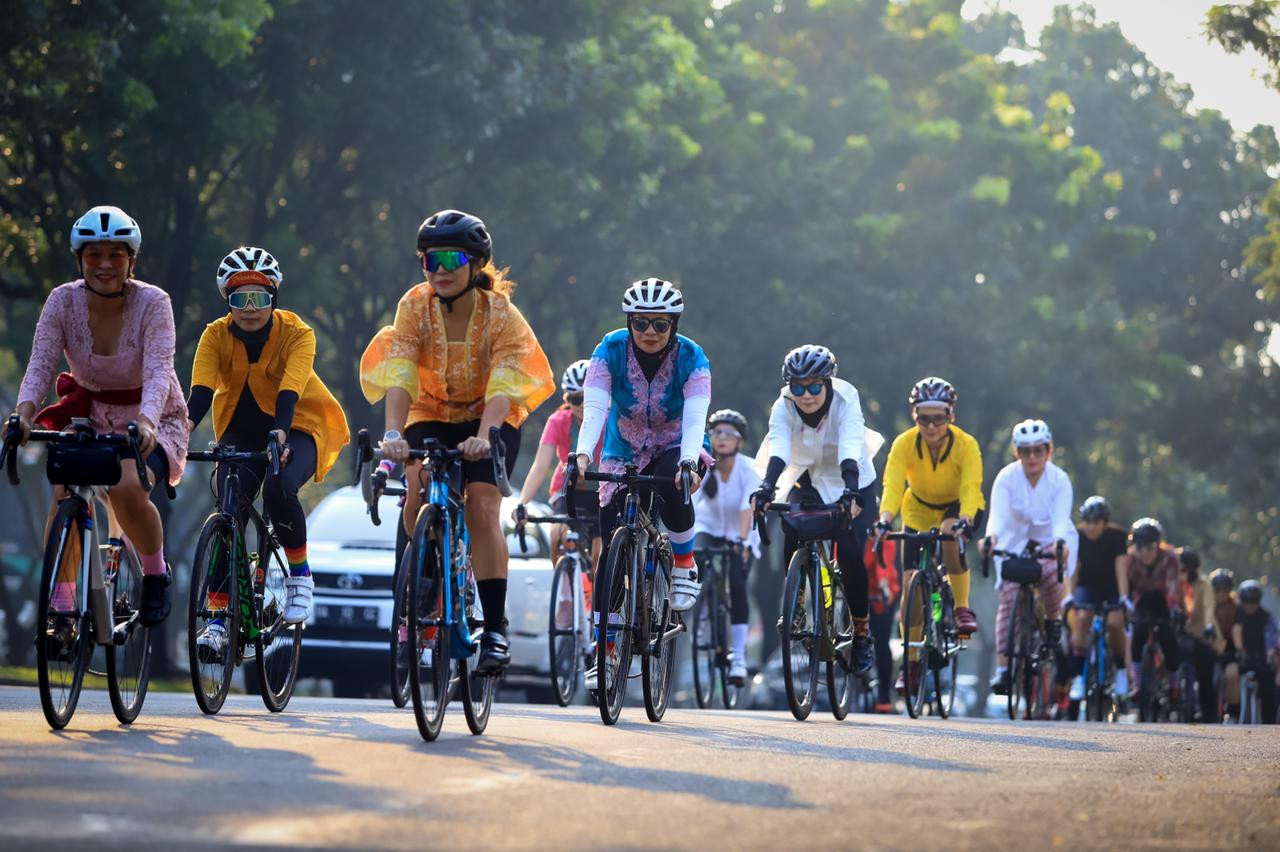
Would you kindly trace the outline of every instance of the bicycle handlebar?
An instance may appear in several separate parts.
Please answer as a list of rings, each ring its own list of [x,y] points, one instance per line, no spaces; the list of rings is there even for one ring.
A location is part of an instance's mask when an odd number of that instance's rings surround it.
[[[99,434],[90,427],[87,420],[73,417],[71,426],[67,431],[33,430],[28,433],[27,440],[54,444],[94,444],[127,449],[137,466],[138,479],[145,493],[154,487],[141,452],[141,439],[136,421],[129,421],[126,435],[110,434]],[[10,483],[15,486],[20,484],[16,458],[21,434],[21,419],[14,413],[8,419],[6,436],[0,452],[0,464],[5,465]],[[172,486],[167,486],[171,497],[173,492]]]
[[[834,503],[812,503],[804,502],[794,503],[772,501],[762,506],[756,505],[753,509],[753,528],[759,530],[762,546],[771,547],[771,538],[767,531],[767,524],[761,522],[767,512],[775,512],[781,514],[787,514],[797,510],[841,512],[847,520],[847,507],[841,500]]]
[[[1037,548],[1033,551],[1020,553],[994,548],[987,550],[983,555],[983,569],[984,577],[990,577],[990,564],[993,556],[1008,558],[1028,558],[1037,560],[1054,559],[1056,563],[1058,583],[1062,583],[1065,571],[1065,543],[1059,539],[1052,548]]]

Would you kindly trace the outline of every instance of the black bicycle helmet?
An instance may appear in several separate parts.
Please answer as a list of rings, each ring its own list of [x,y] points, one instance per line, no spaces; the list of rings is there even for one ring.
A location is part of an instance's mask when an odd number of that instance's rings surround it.
[[[829,379],[837,374],[837,363],[834,354],[824,346],[813,344],[807,344],[792,349],[785,357],[782,372],[783,382],[800,381],[811,379]]]
[[[745,437],[747,433],[747,422],[745,417],[740,413],[735,410],[725,408],[715,411],[708,417],[708,427],[710,428],[721,423],[726,423],[732,426],[741,434]]]
[[[1094,521],[1098,520],[1109,521],[1111,517],[1111,510],[1108,502],[1104,496],[1095,495],[1086,499],[1079,508],[1081,518],[1086,521]]]
[[[1258,604],[1262,602],[1263,592],[1262,586],[1255,580],[1251,579],[1243,581],[1239,586],[1237,592],[1237,598],[1241,603]]]
[[[482,266],[492,258],[492,240],[485,224],[479,217],[458,210],[448,209],[436,213],[424,220],[418,231],[417,242],[418,250],[424,252],[432,248],[448,246],[461,248],[478,261],[477,266]]]
[[[1132,522],[1129,539],[1132,544],[1139,546],[1158,544],[1163,540],[1164,535],[1162,526],[1155,518],[1145,517]]]
[[[1177,552],[1181,565],[1188,570],[1193,572],[1198,571],[1201,565],[1201,560],[1196,550],[1189,546],[1184,546],[1179,548]]]
[[[936,403],[954,406],[958,398],[958,393],[950,383],[940,377],[927,377],[917,382],[910,391],[908,400],[911,407],[924,403]]]
[[[1234,578],[1233,573],[1229,569],[1219,568],[1212,572],[1210,576],[1211,587],[1216,590],[1231,590],[1234,586]]]

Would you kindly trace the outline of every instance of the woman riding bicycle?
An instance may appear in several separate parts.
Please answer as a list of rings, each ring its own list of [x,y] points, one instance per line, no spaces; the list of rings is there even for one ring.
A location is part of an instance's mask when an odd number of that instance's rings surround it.
[[[1225,715],[1232,720],[1239,719],[1239,658],[1234,642],[1234,625],[1238,604],[1234,592],[1235,586],[1233,572],[1228,569],[1220,568],[1212,572],[1209,580],[1214,599],[1213,616],[1214,634],[1211,643],[1217,662],[1222,668],[1221,701]]]
[[[472,563],[484,619],[478,670],[495,672],[510,663],[505,614],[509,556],[500,518],[501,499],[490,458],[489,429],[499,426],[508,475],[518,456],[521,426],[530,412],[551,395],[555,386],[549,363],[530,327],[510,298],[514,285],[492,261],[492,239],[482,219],[457,210],[443,210],[427,218],[418,230],[417,249],[427,280],[410,289],[399,301],[393,329],[377,334],[360,361],[362,388],[370,404],[386,397],[383,454],[392,461],[405,463],[409,486],[403,514],[404,529],[411,532],[422,504],[420,487],[425,485],[421,460],[409,461],[408,451],[433,438],[462,452],[461,476],[465,497],[465,519],[472,543]]]
[[[1021,552],[1033,541],[1043,548],[1062,541],[1067,574],[1071,575],[1078,544],[1078,534],[1072,521],[1073,489],[1068,475],[1053,463],[1053,439],[1047,424],[1041,420],[1026,420],[1013,427],[1012,444],[1016,459],[1000,471],[993,483],[987,534],[980,545],[985,556],[997,546],[1008,552]],[[1019,588],[1016,583],[1000,583],[1000,560],[996,567],[999,595],[996,628],[998,666],[991,691],[1005,696],[1010,686],[1008,663],[1009,620],[1012,616]],[[1045,640],[1049,647],[1057,647],[1061,637],[1060,611],[1063,595],[1055,560],[1042,560],[1042,575],[1038,586],[1045,619]]]
[[[524,481],[519,498],[519,507],[513,511],[512,519],[518,524],[523,523],[521,512],[534,497],[554,465],[549,491],[550,504],[553,514],[563,516],[567,510],[567,497],[563,494],[568,456],[575,446],[583,417],[584,387],[590,361],[583,359],[573,363],[563,372],[561,384],[563,404],[546,422],[534,461]],[[554,524],[551,529],[551,556],[553,564],[559,558],[562,540],[567,530],[564,524]],[[597,536],[592,542],[593,574],[600,555],[600,540]],[[589,482],[581,479],[577,486],[581,496],[592,493]],[[600,454],[597,447],[595,458]]]
[[[47,298],[36,327],[30,359],[19,391],[17,410],[24,442],[34,427],[63,431],[73,418],[88,418],[96,433],[126,433],[128,423],[136,420],[143,454],[155,485],[148,498],[134,465],[123,465],[120,481],[105,492],[113,518],[138,551],[144,576],[140,620],[145,627],[159,625],[169,613],[171,574],[164,557],[161,516],[153,501],[164,499],[161,484],[176,485],[182,477],[189,437],[186,408],[174,366],[175,329],[170,297],[161,289],[133,278],[142,239],[138,223],[117,207],[101,206],[90,209],[71,227],[70,244],[81,278],[55,288]],[[57,379],[58,402],[37,413],[64,355],[71,370]],[[70,583],[56,583],[53,606],[72,610]],[[65,488],[54,487],[54,505],[66,495]]]
[[[196,349],[188,408],[192,432],[212,408],[215,440],[243,452],[261,452],[273,437],[283,451],[279,475],[269,472],[266,461],[237,463],[245,500],[252,501],[261,489],[265,506],[288,563],[284,620],[290,624],[305,623],[311,614],[314,585],[307,559],[306,515],[297,494],[308,480],[323,481],[350,436],[342,408],[313,369],[317,343],[314,331],[297,314],[277,307],[283,275],[276,259],[263,248],[243,246],[228,253],[219,265],[215,282],[229,312],[206,326]],[[196,642],[214,658],[219,658],[229,638],[221,621],[213,620]],[[247,508],[240,521],[247,523]]]
[[[1154,518],[1141,518],[1133,523],[1129,537],[1130,546],[1122,561],[1124,569],[1118,576],[1120,594],[1131,614],[1139,621],[1170,618],[1173,610],[1180,608],[1181,602],[1179,561],[1173,549],[1163,543],[1163,527]],[[1132,626],[1126,658],[1131,677],[1131,694],[1136,693],[1140,687],[1134,663],[1135,654],[1140,659],[1152,628],[1151,624],[1137,623]],[[1170,672],[1177,671],[1177,638],[1171,624],[1163,623],[1154,628],[1164,654],[1165,667]]]
[[[853,624],[852,668],[857,674],[866,674],[874,664],[874,648],[869,633],[868,573],[862,556],[871,518],[875,517],[877,476],[872,459],[884,440],[866,426],[858,392],[851,383],[837,378],[837,358],[824,346],[809,344],[792,349],[784,359],[782,370],[784,387],[772,407],[767,443],[757,457],[768,459],[761,486],[752,498],[757,507],[774,499],[781,478],[789,492],[788,502],[843,503],[850,520],[835,539],[838,565]],[[785,545],[787,561],[799,543],[788,533]]]
[[[1081,520],[1077,527],[1080,538],[1076,572],[1068,578],[1068,596],[1070,603],[1067,614],[1070,621],[1072,656],[1069,662],[1072,681],[1068,691],[1070,700],[1079,701],[1085,698],[1084,668],[1091,640],[1092,614],[1086,609],[1096,605],[1118,605],[1120,598],[1117,573],[1123,570],[1122,559],[1126,552],[1126,531],[1111,521],[1111,509],[1105,497],[1095,495],[1088,498],[1079,508]],[[1127,695],[1128,681],[1124,665],[1125,633],[1125,618],[1121,607],[1106,614],[1107,646],[1112,654],[1115,667],[1114,689],[1117,695]]]
[[[1200,718],[1204,722],[1218,722],[1218,698],[1214,683],[1215,655],[1208,640],[1213,631],[1213,596],[1209,579],[1202,571],[1199,554],[1189,545],[1177,549],[1181,570],[1182,608],[1186,615],[1183,631],[1181,649],[1189,652],[1198,686]]]
[[[1263,588],[1256,580],[1249,579],[1241,583],[1238,592],[1239,606],[1236,613],[1233,628],[1234,645],[1238,648],[1240,657],[1239,670],[1242,675],[1253,673],[1260,700],[1261,719],[1254,719],[1254,723],[1275,724],[1277,720],[1276,672],[1280,665],[1280,629],[1275,618],[1262,606]]]
[[[916,425],[899,435],[892,444],[886,463],[878,529],[887,529],[901,511],[906,533],[936,529],[951,534],[958,524],[971,530],[979,524],[985,503],[982,493],[983,470],[980,448],[975,438],[954,425],[958,394],[950,383],[935,376],[919,380],[911,389],[908,400]],[[961,557],[957,541],[943,542],[943,558],[955,601],[955,621],[958,632],[964,636],[978,631],[977,620],[969,606],[970,578],[968,566]],[[903,587],[908,589],[919,560],[920,541],[904,541],[900,550]],[[919,662],[912,659],[899,675],[898,692],[905,693],[905,677],[919,678]]]
[[[747,421],[743,415],[731,409],[721,409],[711,414],[708,421],[715,465],[695,497],[695,552],[718,545],[729,545],[733,551],[728,560],[731,652],[729,674],[730,682],[737,686],[744,686],[747,672],[745,651],[749,622],[748,573],[752,556],[759,556],[758,535],[752,530],[750,496],[760,485],[760,477],[751,466],[752,460],[741,455],[747,432]]]

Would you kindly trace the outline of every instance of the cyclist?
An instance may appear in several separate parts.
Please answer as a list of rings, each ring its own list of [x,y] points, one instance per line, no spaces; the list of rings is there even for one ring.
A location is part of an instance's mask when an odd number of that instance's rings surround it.
[[[1255,676],[1260,699],[1263,724],[1276,724],[1276,668],[1280,663],[1280,635],[1275,618],[1261,605],[1263,590],[1258,581],[1250,579],[1241,583],[1237,593],[1239,604],[1233,627],[1233,638],[1240,655],[1240,675],[1252,672]]]
[[[1222,668],[1222,702],[1227,717],[1238,720],[1239,702],[1239,674],[1238,655],[1234,641],[1234,623],[1238,605],[1234,592],[1234,573],[1227,569],[1220,568],[1211,573],[1210,581],[1214,599],[1213,621],[1214,629],[1212,647]]]
[[[869,538],[864,550],[864,563],[867,567],[868,574],[870,626],[875,645],[875,664],[877,672],[877,695],[873,711],[878,714],[893,713],[893,707],[890,693],[893,664],[891,645],[896,612],[901,592],[900,574],[897,559],[897,541],[884,539],[878,549]]]
[[[740,413],[731,409],[721,409],[711,414],[708,421],[715,464],[694,499],[696,517],[695,530],[695,551],[718,545],[730,545],[734,550],[729,567],[731,655],[729,677],[733,685],[744,686],[747,673],[745,652],[749,623],[748,575],[753,557],[759,557],[758,534],[752,530],[750,496],[760,485],[760,477],[751,466],[752,460],[741,453],[748,431],[747,419]]]
[[[584,359],[573,362],[563,373],[561,383],[563,404],[546,422],[534,461],[524,481],[519,498],[519,508],[513,510],[512,519],[522,525],[521,511],[534,496],[554,464],[549,492],[551,508],[554,514],[564,515],[567,510],[567,500],[564,494],[565,470],[569,453],[576,445],[576,438],[582,422],[584,385],[590,361]],[[561,542],[566,531],[565,525],[557,524],[551,528],[551,552],[553,563],[559,556]],[[592,542],[593,565],[598,562],[601,546],[598,538]],[[582,479],[577,486],[581,491],[589,491],[589,483]]]
[[[350,436],[342,408],[314,371],[316,340],[314,331],[295,313],[277,308],[283,274],[275,257],[261,247],[241,246],[228,253],[219,265],[215,281],[228,313],[205,327],[195,353],[190,396],[187,403],[190,429],[194,431],[212,407],[215,440],[244,452],[261,452],[273,436],[283,449],[279,476],[269,471],[265,460],[237,465],[246,498],[251,501],[260,491],[288,563],[284,620],[291,624],[305,623],[311,615],[314,585],[307,559],[306,515],[297,493],[308,480],[323,481]],[[209,659],[219,660],[229,638],[224,625],[215,618],[196,640]],[[240,522],[247,523],[247,509]]]
[[[391,461],[405,463],[409,486],[403,514],[404,529],[411,532],[422,504],[423,464],[408,459],[408,451],[433,438],[462,451],[461,478],[465,496],[465,520],[472,540],[472,562],[484,619],[478,670],[499,671],[510,663],[505,614],[509,556],[500,518],[501,497],[490,460],[489,428],[500,427],[508,474],[513,468],[519,451],[520,428],[530,412],[553,393],[555,385],[548,361],[526,320],[510,299],[514,284],[493,262],[492,240],[484,221],[473,215],[450,208],[429,216],[418,229],[417,248],[425,279],[400,298],[393,328],[378,333],[361,358],[361,387],[371,404],[385,397],[385,431],[380,448]]]
[[[950,534],[958,527],[972,529],[980,520],[985,503],[982,493],[983,467],[978,441],[954,424],[958,393],[944,378],[928,377],[917,382],[910,390],[908,400],[915,425],[898,436],[893,442],[885,465],[884,482],[877,533],[887,529],[901,511],[906,532],[936,529]],[[962,635],[973,634],[979,627],[969,604],[970,574],[956,542],[945,542],[942,549],[948,578],[954,594],[956,627]],[[900,549],[903,587],[909,587],[922,546],[919,542],[906,541]],[[896,688],[905,693],[905,678],[919,678],[919,662],[912,658],[904,666]]]
[[[1206,640],[1207,631],[1212,628],[1214,613],[1214,602],[1209,579],[1201,573],[1201,561],[1199,555],[1191,546],[1178,547],[1177,553],[1181,568],[1181,583],[1182,610],[1186,614],[1181,645],[1186,650],[1195,669],[1198,686],[1201,721],[1208,722],[1217,722],[1217,692],[1214,686],[1215,654]]]
[[[1069,663],[1072,679],[1069,691],[1070,701],[1083,701],[1085,691],[1083,668],[1091,640],[1092,613],[1082,608],[1095,605],[1116,604],[1120,600],[1118,574],[1124,568],[1120,561],[1126,555],[1127,535],[1123,528],[1111,522],[1111,509],[1107,500],[1098,494],[1086,499],[1079,509],[1081,521],[1077,527],[1079,534],[1079,549],[1076,572],[1068,579],[1068,595],[1072,603],[1067,612],[1070,623],[1072,656]],[[1123,612],[1117,608],[1106,615],[1107,645],[1112,653],[1115,666],[1114,689],[1119,696],[1127,695],[1128,681],[1125,666],[1125,621]]]
[[[805,344],[790,351],[783,360],[782,377],[785,384],[771,411],[768,438],[758,457],[768,459],[763,481],[753,498],[757,505],[773,500],[778,488],[784,484],[791,502],[805,501],[843,504],[851,521],[836,538],[837,559],[854,629],[852,664],[855,673],[864,674],[874,666],[874,648],[869,633],[868,575],[863,556],[870,520],[875,515],[877,474],[872,460],[884,438],[866,426],[858,392],[852,384],[836,377],[838,366],[835,356],[825,345]],[[788,533],[785,544],[787,561],[799,543]]]
[[[70,244],[81,278],[52,289],[42,308],[16,408],[24,443],[33,428],[63,430],[74,418],[87,418],[97,433],[125,433],[129,422],[136,421],[141,439],[141,452],[156,484],[176,485],[182,477],[189,437],[186,408],[174,366],[175,328],[170,298],[164,290],[134,278],[141,242],[140,225],[117,206],[92,207],[70,227]],[[161,516],[155,504],[167,488],[153,487],[150,500],[140,484],[135,464],[123,464],[120,480],[106,492],[111,514],[138,551],[144,576],[139,619],[146,627],[160,624],[170,612],[169,588],[172,574],[164,558]],[[73,584],[58,582],[53,593],[53,606],[63,610],[73,609]],[[58,402],[37,412],[65,355],[70,371],[57,376]],[[54,487],[54,505],[68,494],[64,488]]]
[[[1124,570],[1117,575],[1121,597],[1132,614],[1145,619],[1170,618],[1173,610],[1181,606],[1180,564],[1172,548],[1162,543],[1164,536],[1163,528],[1157,520],[1147,517],[1139,519],[1132,524],[1129,537],[1130,545],[1123,560]],[[1134,666],[1134,655],[1142,655],[1151,627],[1144,624],[1133,624],[1126,657],[1131,676],[1131,695],[1140,687]],[[1177,640],[1171,625],[1165,624],[1156,627],[1156,636],[1163,650],[1166,668],[1171,672],[1177,669]]]
[[[980,545],[985,554],[998,545],[1009,552],[1020,552],[1034,543],[1062,542],[1069,576],[1072,572],[1073,559],[1078,551],[1078,534],[1072,521],[1073,489],[1068,475],[1052,462],[1054,445],[1050,429],[1043,420],[1027,419],[1012,428],[1012,443],[1016,459],[1001,470],[993,483],[987,536]],[[1000,561],[997,565],[997,582],[999,593],[996,628],[998,666],[991,690],[1000,695],[1007,695],[1010,683],[1007,661],[1009,624],[1018,591],[1017,583],[1000,583]],[[1062,588],[1058,580],[1056,562],[1044,559],[1039,590],[1045,621],[1045,641],[1051,648],[1060,645]]]

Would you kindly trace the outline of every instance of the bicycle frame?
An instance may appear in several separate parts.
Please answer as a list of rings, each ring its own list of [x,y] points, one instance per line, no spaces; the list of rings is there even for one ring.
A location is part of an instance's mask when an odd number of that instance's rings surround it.
[[[70,494],[58,502],[75,501],[78,505],[78,511],[83,522],[81,528],[81,558],[78,572],[77,587],[80,591],[77,612],[55,611],[55,615],[78,619],[87,612],[91,614],[94,627],[93,636],[94,642],[99,645],[114,644],[116,630],[112,605],[114,577],[107,578],[102,567],[95,518],[96,490],[90,486],[69,487]],[[59,547],[66,546],[65,529]]]
[[[423,466],[430,466],[430,480],[419,489],[423,499],[423,508],[431,504],[439,509],[444,532],[441,542],[442,568],[444,572],[440,626],[455,628],[458,637],[465,640],[465,656],[470,656],[474,649],[474,638],[466,617],[465,607],[457,607],[457,602],[464,600],[467,577],[466,559],[470,551],[470,534],[462,518],[463,496],[453,490],[447,464],[436,458],[427,458]],[[420,550],[415,556],[415,565],[420,565],[426,554]],[[419,547],[427,546],[424,540]]]

